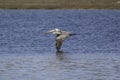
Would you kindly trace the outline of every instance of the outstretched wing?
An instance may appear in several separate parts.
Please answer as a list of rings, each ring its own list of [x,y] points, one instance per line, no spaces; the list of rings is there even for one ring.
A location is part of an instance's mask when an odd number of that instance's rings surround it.
[[[56,47],[57,51],[59,51],[62,45],[62,41],[58,39],[56,39]]]

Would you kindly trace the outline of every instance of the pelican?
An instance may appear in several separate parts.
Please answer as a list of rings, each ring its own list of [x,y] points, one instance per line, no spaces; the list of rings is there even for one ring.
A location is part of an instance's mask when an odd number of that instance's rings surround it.
[[[45,34],[52,33],[56,35],[56,48],[57,52],[60,52],[60,50],[64,40],[68,38],[69,36],[76,35],[70,32],[64,31],[60,29],[55,28],[55,29],[47,31]]]

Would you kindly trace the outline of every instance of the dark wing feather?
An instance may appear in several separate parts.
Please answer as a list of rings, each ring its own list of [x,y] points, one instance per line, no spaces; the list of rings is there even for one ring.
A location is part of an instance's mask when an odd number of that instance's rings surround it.
[[[56,40],[56,47],[57,51],[59,51],[62,45],[62,41],[60,40]]]

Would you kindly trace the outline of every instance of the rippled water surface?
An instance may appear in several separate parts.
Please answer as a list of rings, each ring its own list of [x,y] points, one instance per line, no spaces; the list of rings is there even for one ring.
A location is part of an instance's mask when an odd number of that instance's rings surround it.
[[[118,10],[0,10],[0,80],[120,80],[120,25],[120,11]],[[56,52],[55,47],[55,36],[53,35],[47,35],[43,34],[44,32],[54,28],[58,28],[75,33],[79,34],[74,36],[73,36],[66,40],[63,45],[62,48],[62,52]]]

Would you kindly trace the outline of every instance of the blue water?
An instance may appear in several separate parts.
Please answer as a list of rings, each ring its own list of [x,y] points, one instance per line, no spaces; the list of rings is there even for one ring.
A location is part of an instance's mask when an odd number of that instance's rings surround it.
[[[120,80],[120,64],[119,66],[120,60],[120,10],[0,10],[0,80],[56,80]],[[51,34],[52,35],[45,35],[44,32],[54,28],[58,28],[78,34],[79,35],[72,36],[66,40],[63,44],[61,53],[56,53],[55,44],[55,36]]]

